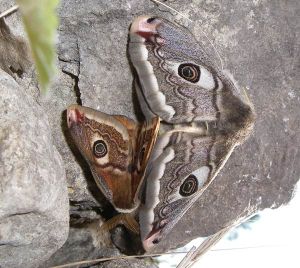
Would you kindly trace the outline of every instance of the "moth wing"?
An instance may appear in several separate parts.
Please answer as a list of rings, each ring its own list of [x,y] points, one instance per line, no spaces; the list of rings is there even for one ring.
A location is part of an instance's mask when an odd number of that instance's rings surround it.
[[[140,101],[146,103],[148,108],[147,113],[151,112],[161,117],[163,121],[170,123],[182,123],[200,121],[212,121],[217,120],[221,117],[237,117],[239,113],[251,114],[251,104],[247,103],[243,95],[238,89],[231,75],[226,72],[220,70],[217,65],[213,63],[190,31],[180,26],[162,18],[152,18],[145,16],[136,18],[131,26],[130,33],[129,54],[139,78],[139,84],[140,90],[139,97]]]
[[[142,240],[145,250],[150,250],[157,243],[166,236],[178,221],[206,189],[216,176],[230,155],[235,145],[234,143],[229,141],[228,137],[216,136],[205,136],[190,132],[178,131],[171,131],[160,136],[155,146],[153,154],[151,158],[146,176],[146,185],[144,195],[144,201],[139,213]]]
[[[135,191],[138,187],[127,187],[133,184],[138,185],[140,181],[133,181],[132,174],[132,165],[134,158],[137,137],[139,126],[132,120],[124,116],[114,115],[109,115],[90,108],[84,107],[77,105],[71,105],[67,111],[67,115],[69,130],[77,146],[89,165],[97,184],[105,196],[114,206],[118,211],[129,211],[135,208],[136,204],[134,198],[136,194]]]

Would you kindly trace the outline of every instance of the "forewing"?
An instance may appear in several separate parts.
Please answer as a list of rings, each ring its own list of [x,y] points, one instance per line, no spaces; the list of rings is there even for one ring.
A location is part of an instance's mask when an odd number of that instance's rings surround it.
[[[114,116],[105,114],[95,110],[77,105],[71,105],[68,109],[67,113],[69,130],[77,146],[88,163],[93,174],[95,181],[106,197],[115,207],[118,211],[126,211],[134,209],[136,206],[134,199],[136,194],[134,191],[138,186],[134,188],[128,187],[132,184],[138,185],[140,182],[133,182],[132,175],[132,166],[134,155],[137,131],[138,127],[133,121],[123,116]]]
[[[152,112],[160,116],[164,121],[172,123],[188,122],[198,120],[212,120],[216,119],[218,111],[215,105],[215,99],[218,91],[222,87],[222,83],[216,74],[209,59],[190,32],[183,28],[163,19],[157,18],[151,22],[147,22],[147,17],[142,17],[134,21],[131,27],[130,37],[129,52],[133,64],[138,74],[142,95],[148,104]],[[192,76],[190,80],[184,79],[184,74],[190,75]]]
[[[139,79],[138,86],[140,89],[138,95],[141,103],[147,103],[146,115],[156,114],[161,117],[163,121],[174,124],[201,121],[215,121],[220,119],[224,122],[238,113],[246,114],[247,118],[252,111],[250,105],[236,86],[231,76],[225,72],[220,70],[217,65],[213,63],[192,34],[185,28],[164,19],[146,16],[136,18],[131,26],[130,32],[129,55],[137,73]]]

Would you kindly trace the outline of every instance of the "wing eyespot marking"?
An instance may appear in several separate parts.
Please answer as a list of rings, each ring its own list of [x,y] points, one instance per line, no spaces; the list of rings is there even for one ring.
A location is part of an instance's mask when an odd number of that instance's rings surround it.
[[[106,143],[102,140],[96,140],[93,145],[93,153],[96,158],[101,158],[105,156],[108,152]]]
[[[184,197],[187,197],[193,195],[198,189],[198,180],[196,176],[192,174],[186,178],[180,187],[179,192],[180,195]]]
[[[201,72],[199,66],[192,63],[183,63],[179,65],[178,70],[178,75],[184,79],[192,83],[196,83],[200,80]]]
[[[181,185],[179,189],[179,195],[182,197],[188,197],[194,194],[205,185],[209,178],[210,173],[211,169],[209,166],[203,166],[196,170],[191,174],[187,176]]]

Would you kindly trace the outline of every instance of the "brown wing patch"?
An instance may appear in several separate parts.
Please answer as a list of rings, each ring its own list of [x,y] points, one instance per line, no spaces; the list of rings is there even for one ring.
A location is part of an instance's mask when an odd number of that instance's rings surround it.
[[[133,198],[136,198],[136,193],[138,193],[145,173],[149,158],[153,149],[158,134],[160,123],[160,117],[155,117],[148,121],[144,122],[141,126],[139,130],[139,134],[137,136],[137,143],[134,160],[133,176],[133,180],[132,187]]]

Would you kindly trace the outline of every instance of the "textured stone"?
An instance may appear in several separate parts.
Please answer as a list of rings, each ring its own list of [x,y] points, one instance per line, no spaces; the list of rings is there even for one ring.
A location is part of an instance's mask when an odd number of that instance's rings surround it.
[[[71,208],[70,213],[73,224],[80,222],[80,227],[73,228],[67,242],[61,250],[50,259],[48,263],[65,263],[70,261],[109,255],[103,252],[105,245],[98,248],[100,252],[96,254],[94,244],[97,238],[85,240],[91,222],[109,214],[111,209],[96,186],[85,162],[67,134],[65,120],[65,110],[68,105],[76,102],[108,113],[121,114],[134,118],[141,118],[139,108],[132,85],[132,75],[126,51],[128,28],[133,18],[142,14],[154,14],[175,20],[187,26],[217,62],[219,58],[206,37],[207,35],[222,57],[224,68],[228,69],[254,102],[257,118],[255,129],[249,140],[235,151],[217,178],[205,193],[180,221],[165,241],[161,242],[157,250],[162,251],[179,246],[199,236],[206,236],[214,233],[241,215],[247,215],[250,207],[259,210],[270,207],[276,208],[289,202],[300,173],[300,157],[298,145],[300,141],[299,94],[299,31],[299,1],[261,0],[244,1],[214,0],[208,1],[200,0],[174,1],[165,2],[193,20],[191,23],[172,12],[147,0],[88,1],[66,1],[62,0],[59,12],[61,19],[59,30],[58,55],[60,72],[47,97],[41,100],[34,89],[30,90],[24,84],[23,88],[40,103],[49,119],[54,142],[65,163]],[[6,21],[15,25],[15,14]],[[77,246],[76,255],[71,256],[66,253],[73,250]],[[23,85],[24,80],[17,82]],[[122,236],[120,231],[116,236]],[[80,243],[81,239],[87,243]]]
[[[103,258],[107,258],[115,256],[117,259],[119,254],[118,250],[111,244],[104,240],[106,239],[110,239],[109,236],[104,238],[103,236],[99,237],[99,221],[94,221],[83,226],[78,225],[78,224],[71,228],[70,227],[70,232],[69,237],[67,241],[62,248],[59,249],[51,258],[40,267],[49,267],[57,265],[61,265],[74,262],[93,260]],[[103,262],[93,262],[86,264],[88,268],[89,267],[107,267],[115,268],[122,267],[135,267],[137,268],[142,267],[149,268],[153,268],[158,267],[148,258],[144,258],[142,259],[118,260]]]
[[[92,266],[90,267],[99,268],[122,268],[127,267],[134,268],[138,268],[142,267],[147,268],[155,268],[159,267],[154,263],[154,261],[149,258],[145,258],[141,259],[132,259],[126,260],[128,259],[114,260],[103,264]]]
[[[46,116],[40,106],[16,83],[12,77],[0,70],[0,109],[2,113],[0,120],[1,129],[0,134],[0,178],[0,267],[36,267],[51,256],[66,240],[68,233],[68,202],[64,166],[61,158],[53,144],[49,125]]]

